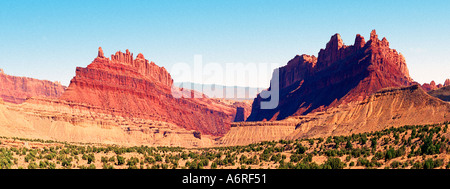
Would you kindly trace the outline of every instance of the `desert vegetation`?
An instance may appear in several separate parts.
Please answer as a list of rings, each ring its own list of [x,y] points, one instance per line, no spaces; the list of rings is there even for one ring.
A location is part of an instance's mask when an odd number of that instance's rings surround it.
[[[441,124],[406,126],[367,133],[362,133],[345,136],[332,136],[324,138],[315,138],[291,140],[268,141],[242,146],[234,146],[207,148],[159,147],[137,146],[131,147],[104,145],[63,143],[55,141],[34,140],[19,138],[0,138],[0,169],[7,169],[446,169],[450,169],[449,148],[449,122]],[[41,144],[36,146],[26,144]]]

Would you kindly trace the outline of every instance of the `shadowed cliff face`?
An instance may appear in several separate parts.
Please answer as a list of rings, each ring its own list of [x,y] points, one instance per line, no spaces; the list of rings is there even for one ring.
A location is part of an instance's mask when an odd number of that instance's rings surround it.
[[[34,97],[41,97],[56,98],[60,97],[63,93],[66,87],[57,82],[53,82],[45,80],[40,80],[32,78],[24,77],[12,76],[5,74],[1,68],[0,70],[0,97],[6,102],[17,103],[15,104],[23,103],[27,98]]]
[[[220,136],[226,133],[230,129],[230,124],[234,117],[236,111],[235,107],[225,105],[207,98],[173,98],[171,90],[173,81],[166,69],[146,60],[141,53],[134,59],[132,54],[128,50],[124,53],[118,52],[108,58],[103,55],[103,51],[99,47],[98,57],[90,64],[85,68],[78,67],[76,70],[76,75],[72,80],[66,92],[62,95],[60,99],[70,102],[82,103],[110,110],[111,114],[115,114],[126,117],[132,117],[162,121],[173,123],[185,129],[199,131],[203,134],[207,134],[215,136]],[[194,91],[175,89],[182,93],[189,93]]]
[[[428,92],[429,95],[436,97],[444,101],[450,102],[450,85],[434,90]]]
[[[391,87],[407,86],[412,84],[413,82],[409,75],[404,57],[395,50],[389,48],[389,42],[384,38],[380,41],[374,29],[371,33],[370,40],[366,42],[364,38],[358,34],[353,45],[345,46],[339,34],[332,36],[325,49],[321,49],[317,57],[306,55],[297,56],[290,60],[286,66],[279,68],[280,101],[276,109],[265,110],[260,108],[260,103],[265,100],[258,96],[253,103],[252,113],[247,120],[250,121],[273,120],[281,120],[293,115],[305,115],[311,112],[320,111],[356,100],[362,100],[382,88]]]

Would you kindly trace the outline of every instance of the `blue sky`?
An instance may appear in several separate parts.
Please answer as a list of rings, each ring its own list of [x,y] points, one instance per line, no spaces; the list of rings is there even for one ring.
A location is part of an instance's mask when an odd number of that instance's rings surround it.
[[[368,0],[356,1],[226,0],[172,0],[144,1],[56,0],[1,0],[0,5],[0,66],[8,74],[62,82],[67,86],[75,73],[75,66],[85,67],[97,56],[97,47],[101,46],[107,56],[119,50],[124,51],[128,49],[135,54],[143,53],[147,59],[167,68],[179,62],[194,63],[194,55],[202,55],[204,62],[227,63],[277,63],[284,65],[297,54],[317,54],[334,33],[340,33],[345,44],[352,45],[356,34],[361,34],[368,40],[371,29],[376,29],[380,38],[385,37],[389,40],[391,47],[404,54],[412,78],[420,83],[434,81],[441,83],[450,76],[450,1],[372,1]]]

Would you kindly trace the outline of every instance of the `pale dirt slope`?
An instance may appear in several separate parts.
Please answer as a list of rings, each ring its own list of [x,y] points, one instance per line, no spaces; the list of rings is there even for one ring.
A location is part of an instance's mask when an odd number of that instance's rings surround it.
[[[398,127],[406,125],[418,125],[440,123],[450,120],[450,104],[431,96],[426,93],[417,85],[406,87],[383,89],[363,101],[358,102],[354,102],[321,112],[311,113],[305,116],[292,116],[287,119],[276,122],[248,122],[240,123],[231,129],[221,140],[221,145],[245,145],[256,142],[285,139],[324,137],[338,135],[346,135],[357,133],[376,131],[391,127]]]

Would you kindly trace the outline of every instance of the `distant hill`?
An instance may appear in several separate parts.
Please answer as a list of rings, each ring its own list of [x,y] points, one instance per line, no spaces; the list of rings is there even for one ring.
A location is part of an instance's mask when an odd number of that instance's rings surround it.
[[[233,99],[234,100],[245,100],[254,99],[264,88],[245,87],[239,86],[228,86],[212,84],[202,84],[187,82],[175,82],[173,85],[180,88],[184,88],[201,92],[206,95],[210,98]]]
[[[430,95],[438,98],[444,101],[449,101],[450,103],[450,86],[445,86],[447,87],[443,87],[436,90],[429,91],[428,94],[430,94]]]

